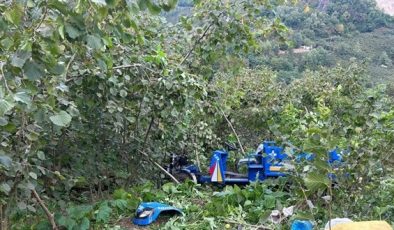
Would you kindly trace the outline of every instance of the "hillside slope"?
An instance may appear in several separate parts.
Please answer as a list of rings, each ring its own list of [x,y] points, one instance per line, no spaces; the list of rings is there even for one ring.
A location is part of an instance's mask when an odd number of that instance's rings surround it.
[[[386,13],[390,15],[394,16],[394,0],[376,0],[379,8],[383,10]]]

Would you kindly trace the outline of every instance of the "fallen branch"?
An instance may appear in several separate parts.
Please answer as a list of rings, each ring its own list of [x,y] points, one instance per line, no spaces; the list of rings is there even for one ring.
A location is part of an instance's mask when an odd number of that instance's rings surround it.
[[[273,230],[271,229],[273,228],[262,225],[256,225],[248,224],[242,221],[242,222],[240,221],[228,220],[224,219],[226,220],[222,220],[226,223],[232,224],[236,224],[249,227],[249,228],[254,229],[269,230]]]
[[[159,74],[159,72],[152,69],[142,64],[138,63],[133,63],[135,64],[129,64],[117,66],[113,67],[114,70],[119,69],[135,68],[138,67],[145,69],[153,73],[158,74]]]
[[[121,69],[125,68],[138,67],[142,67],[142,64],[136,63],[132,64],[131,64],[116,66],[112,68],[115,69]]]
[[[34,196],[37,200],[39,204],[42,208],[47,216],[48,219],[52,227],[52,230],[57,230],[59,229],[56,224],[54,217],[54,213],[53,215],[48,209],[43,201],[40,197],[36,190],[34,189],[33,188],[32,192]]]
[[[180,184],[180,182],[171,174],[166,170],[159,164],[151,159],[147,153],[143,151],[139,150],[136,150],[144,156],[148,158],[149,162],[150,161],[161,170],[166,174],[175,182],[178,184]]]
[[[216,108],[220,111],[227,122],[232,130],[232,131],[234,134],[236,138],[242,152],[245,157],[246,154],[242,145],[240,141],[239,137],[234,128],[231,122],[227,117],[223,111],[223,110],[220,109],[220,108]]]

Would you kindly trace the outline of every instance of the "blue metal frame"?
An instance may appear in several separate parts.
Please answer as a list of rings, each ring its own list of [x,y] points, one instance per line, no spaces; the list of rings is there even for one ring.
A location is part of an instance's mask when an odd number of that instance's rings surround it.
[[[286,174],[283,161],[289,158],[287,154],[284,151],[283,147],[277,146],[274,141],[264,141],[258,148],[258,149],[254,154],[250,154],[247,158],[242,159],[242,164],[246,162],[247,168],[247,174],[243,175],[237,174],[237,176],[232,176],[237,173],[227,172],[227,161],[229,153],[225,150],[215,150],[212,155],[209,167],[209,175],[203,175],[198,167],[194,165],[187,166],[182,170],[191,174],[195,175],[196,179],[198,183],[234,184],[247,184],[256,181],[262,181],[270,178],[274,178],[286,176]],[[342,155],[338,153],[338,149],[336,148],[328,153],[329,159],[327,163],[332,167],[337,167],[338,163],[342,162]],[[310,161],[315,158],[315,154],[305,153],[301,153],[297,155],[296,160],[298,163],[302,160],[306,160]]]

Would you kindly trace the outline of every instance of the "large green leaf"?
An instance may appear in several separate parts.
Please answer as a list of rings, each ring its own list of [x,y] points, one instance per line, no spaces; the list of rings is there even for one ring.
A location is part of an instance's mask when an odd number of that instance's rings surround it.
[[[89,35],[86,37],[87,45],[93,49],[98,50],[96,49],[101,49],[103,46],[103,42],[102,44],[101,38],[95,35]]]
[[[65,28],[66,33],[67,33],[70,38],[74,39],[78,37],[82,34],[82,32],[73,26],[71,25],[66,25]]]
[[[0,164],[6,167],[7,168],[9,168],[10,167],[12,163],[12,159],[10,157],[3,155],[1,155],[0,158]]]
[[[90,222],[88,218],[84,217],[82,220],[82,221],[79,227],[80,230],[88,230],[90,226]]]
[[[22,50],[20,50],[13,54],[13,56],[11,58],[11,65],[15,66],[16,67],[22,68],[27,60],[31,57],[31,52]]]
[[[96,215],[96,219],[98,222],[102,222],[104,223],[108,222],[108,221],[110,217],[110,213],[111,215],[112,210],[109,206],[108,208],[108,204],[104,203],[102,204],[101,204],[98,210]]]
[[[23,11],[22,7],[19,6],[21,5],[15,5],[12,9],[5,11],[4,16],[7,20],[15,25],[19,25],[23,16]]]
[[[9,184],[5,182],[1,184],[0,185],[0,192],[2,192],[8,195],[8,194],[11,190],[11,188]]]
[[[306,178],[304,180],[305,184],[309,190],[314,191],[316,191],[320,189],[324,189],[328,187],[330,183],[330,182],[327,175],[325,174],[321,174],[313,172],[313,173],[308,174]]]
[[[52,116],[50,116],[50,121],[51,119],[52,123],[58,126],[63,127],[68,126],[71,121],[72,117],[66,112],[64,111],[60,111],[60,112]]]
[[[29,95],[25,92],[21,91],[22,92],[18,92],[13,96],[15,97],[13,97],[15,101],[23,103],[27,105],[30,105],[31,103],[31,99]]]
[[[5,99],[0,99],[0,116],[2,116],[13,108],[16,105],[12,102],[8,101]]]
[[[35,80],[39,80],[44,74],[44,69],[40,65],[33,61],[27,61],[24,66],[23,68],[24,72],[24,74],[28,79],[33,81]]]
[[[74,219],[81,219],[88,215],[92,210],[94,208],[90,205],[80,205],[76,206],[73,206],[67,209],[68,214]]]

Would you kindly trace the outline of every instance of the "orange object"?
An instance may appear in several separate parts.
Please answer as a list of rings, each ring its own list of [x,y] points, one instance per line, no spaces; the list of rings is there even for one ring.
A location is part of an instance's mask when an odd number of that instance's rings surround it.
[[[392,228],[387,222],[383,221],[365,221],[361,222],[352,222],[348,223],[338,224],[332,227],[331,230],[393,230]]]

